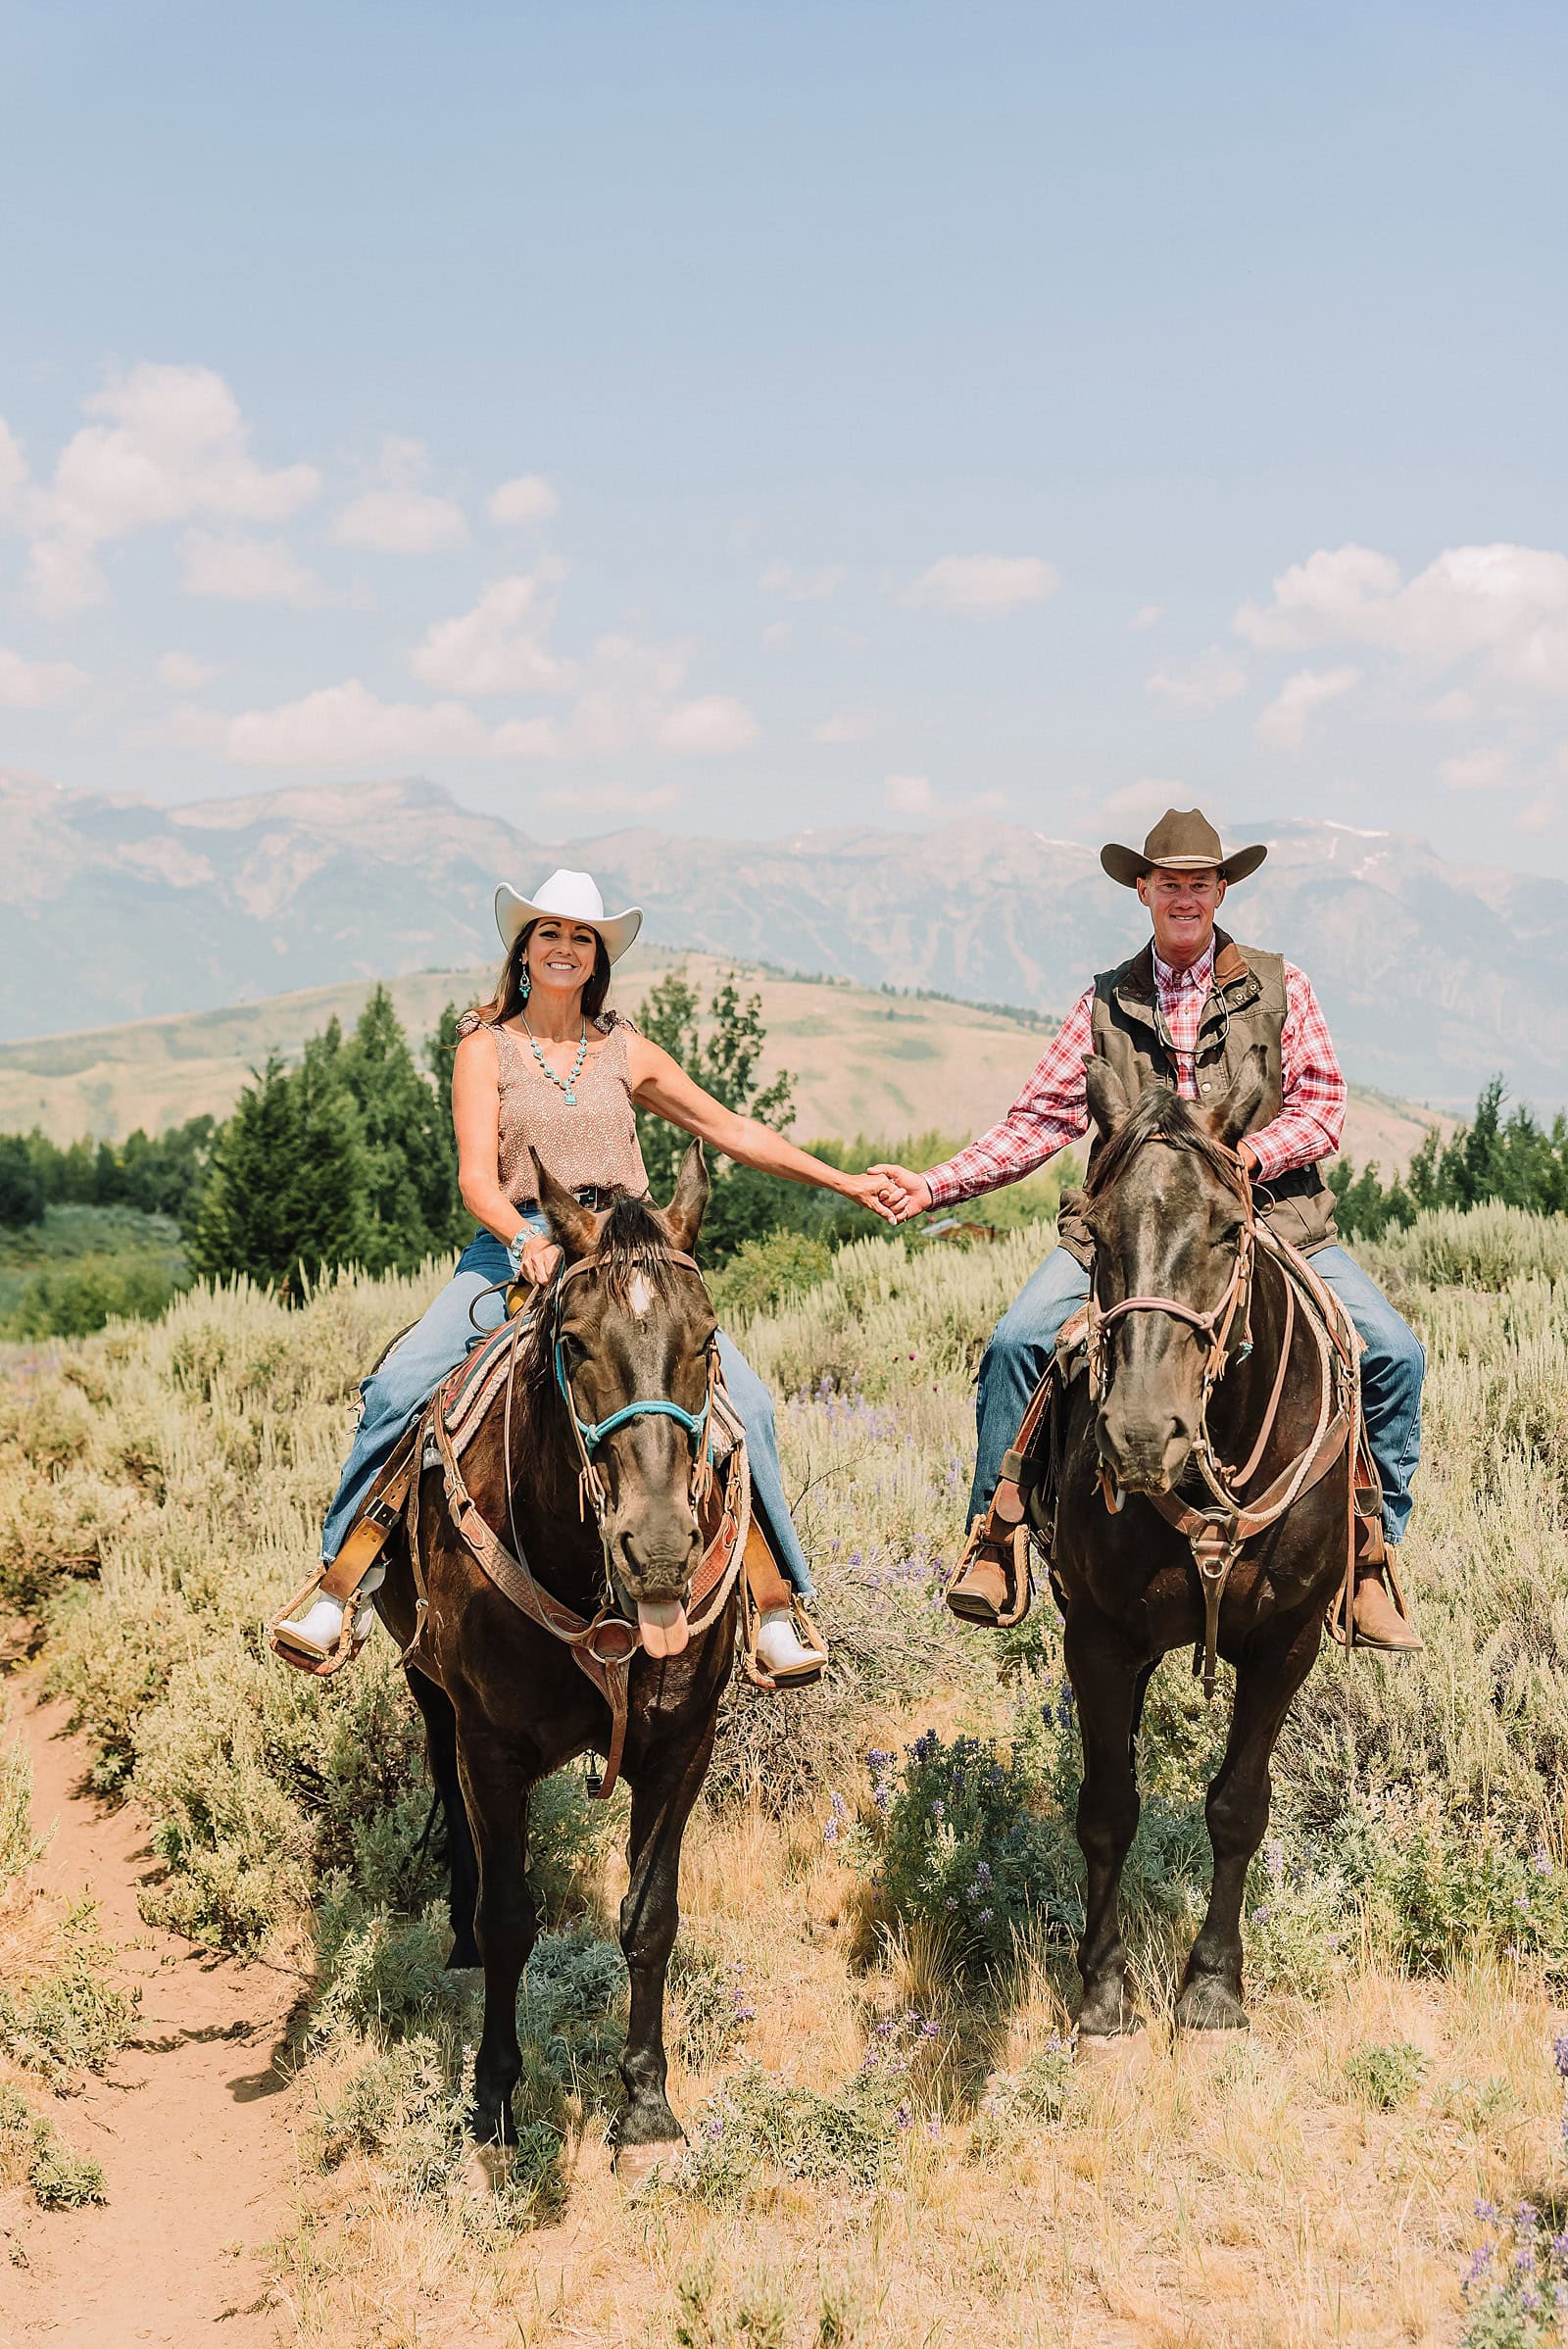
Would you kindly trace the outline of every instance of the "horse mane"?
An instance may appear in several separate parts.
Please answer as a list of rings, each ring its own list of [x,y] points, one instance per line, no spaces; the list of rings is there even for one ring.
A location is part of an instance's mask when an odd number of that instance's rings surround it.
[[[1130,1161],[1147,1142],[1161,1142],[1193,1150],[1231,1191],[1241,1191],[1236,1159],[1213,1136],[1195,1106],[1166,1084],[1151,1084],[1144,1089],[1125,1119],[1093,1155],[1085,1186],[1086,1198],[1098,1200],[1117,1183]]]

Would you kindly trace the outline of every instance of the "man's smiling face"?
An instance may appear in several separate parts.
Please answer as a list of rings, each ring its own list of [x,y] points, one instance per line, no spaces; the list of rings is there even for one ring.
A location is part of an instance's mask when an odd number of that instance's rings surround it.
[[[1155,866],[1137,880],[1138,898],[1152,913],[1155,950],[1161,960],[1174,969],[1186,969],[1202,957],[1212,939],[1217,911],[1228,886],[1216,866],[1186,870]]]

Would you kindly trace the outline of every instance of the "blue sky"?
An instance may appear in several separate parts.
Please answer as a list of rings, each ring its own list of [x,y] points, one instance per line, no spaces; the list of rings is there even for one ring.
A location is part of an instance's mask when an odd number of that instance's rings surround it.
[[[1,34],[0,764],[167,801],[417,771],[546,835],[656,824],[752,835],[826,823],[925,824],[990,810],[1052,832],[1096,836],[1195,797],[1234,822],[1301,810],[1422,832],[1449,855],[1568,874],[1568,519],[1561,143],[1568,20],[1544,9],[891,6],[347,5],[40,7],[22,0]]]

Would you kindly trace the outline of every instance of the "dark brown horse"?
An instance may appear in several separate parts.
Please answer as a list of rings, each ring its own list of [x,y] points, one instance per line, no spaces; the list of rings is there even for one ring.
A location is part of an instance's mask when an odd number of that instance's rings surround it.
[[[1140,1814],[1134,1745],[1149,1677],[1164,1652],[1204,1643],[1205,1603],[1193,1527],[1225,1518],[1204,1466],[1234,1498],[1299,1494],[1239,1546],[1248,1517],[1215,1534],[1203,1554],[1211,1572],[1233,1552],[1216,1616],[1217,1651],[1236,1667],[1229,1743],[1205,1803],[1213,1862],[1210,1901],[1177,1994],[1176,2021],[1192,2029],[1245,2028],[1240,1919],[1246,1872],[1267,1827],[1271,1754],[1288,1709],[1318,1653],[1325,1610],[1346,1569],[1352,1454],[1324,1409],[1345,1403],[1343,1363],[1288,1297],[1286,1271],[1255,1235],[1249,1185],[1233,1148],[1256,1112],[1266,1073],[1259,1048],[1217,1109],[1206,1115],[1162,1087],[1149,1087],[1132,1105],[1103,1060],[1089,1061],[1089,1106],[1103,1139],[1093,1165],[1085,1211],[1096,1244],[1090,1379],[1075,1382],[1067,1403],[1054,1565],[1065,1610],[1065,1662],[1079,1707],[1085,1765],[1076,1825],[1087,1873],[1080,2031],[1093,2037],[1136,2029],[1117,1912],[1120,1878]]]
[[[619,1932],[631,1982],[616,2168],[636,2176],[683,2134],[665,2096],[664,1977],[678,1923],[678,1872],[683,1830],[708,1767],[734,1646],[734,1590],[702,1637],[688,1639],[685,1606],[702,1544],[694,1505],[694,1458],[704,1444],[714,1313],[690,1257],[710,1191],[700,1145],[692,1145],[666,1210],[626,1197],[595,1214],[539,1169],[539,1196],[564,1258],[562,1276],[522,1342],[509,1419],[500,1396],[463,1455],[462,1474],[488,1528],[528,1563],[542,1588],[586,1620],[611,1597],[644,1641],[631,1669],[622,1767],[632,1791],[628,1887]],[[426,1721],[432,1771],[446,1813],[453,1855],[453,1965],[483,1964],[485,2019],[475,2064],[472,2128],[481,2144],[514,2141],[511,2096],[521,2070],[515,2003],[537,1924],[525,1872],[528,1798],[535,1784],[578,1755],[612,1751],[612,1709],[564,1643],[511,1601],[484,1572],[455,1520],[442,1472],[423,1472],[416,1519],[427,1614],[412,1687]],[[376,1604],[405,1648],[416,1630],[416,1582],[406,1542],[400,1542]],[[642,1405],[591,1444],[604,1512],[579,1507],[580,1449],[566,1395],[590,1438],[633,1404]]]

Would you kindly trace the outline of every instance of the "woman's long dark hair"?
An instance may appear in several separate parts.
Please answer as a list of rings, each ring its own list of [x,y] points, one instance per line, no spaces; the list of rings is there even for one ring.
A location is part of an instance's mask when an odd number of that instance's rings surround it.
[[[482,1024],[492,1025],[506,1022],[525,1009],[521,984],[529,941],[537,925],[537,917],[521,929],[500,971],[493,997],[474,1007],[474,1014]],[[582,992],[582,1007],[586,1020],[597,1021],[604,1009],[612,979],[612,966],[603,937],[595,931],[596,947],[594,969]]]

